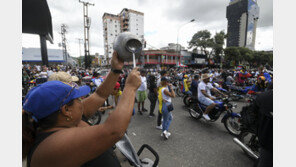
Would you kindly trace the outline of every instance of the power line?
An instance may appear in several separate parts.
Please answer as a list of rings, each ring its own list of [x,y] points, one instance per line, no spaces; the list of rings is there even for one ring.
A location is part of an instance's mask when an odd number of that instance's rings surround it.
[[[67,57],[68,59],[67,48],[67,43],[66,45],[67,40],[65,35],[67,32],[67,27],[68,29],[67,25],[63,24],[61,26],[61,33],[60,33],[62,37],[62,41],[63,55],[65,59],[66,63],[66,66],[68,62]]]
[[[89,29],[91,24],[91,20],[89,16],[88,18],[88,5],[94,6],[94,4],[87,2],[86,2],[79,0],[80,1],[78,2],[83,4],[83,9],[84,25],[84,46],[85,50],[84,48],[85,56],[85,66],[86,70],[88,68],[90,64],[89,65],[88,57],[90,56],[89,47]]]

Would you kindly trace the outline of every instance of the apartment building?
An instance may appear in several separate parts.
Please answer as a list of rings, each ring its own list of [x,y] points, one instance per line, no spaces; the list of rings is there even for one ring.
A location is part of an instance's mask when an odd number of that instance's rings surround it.
[[[115,37],[118,36],[119,33],[127,31],[130,32],[138,37],[143,44],[143,46],[145,42],[144,37],[144,13],[140,12],[130,9],[124,8],[120,13],[116,15],[108,13],[104,13],[103,18],[103,26],[104,46],[104,54],[108,62],[112,56],[113,52],[113,45]]]

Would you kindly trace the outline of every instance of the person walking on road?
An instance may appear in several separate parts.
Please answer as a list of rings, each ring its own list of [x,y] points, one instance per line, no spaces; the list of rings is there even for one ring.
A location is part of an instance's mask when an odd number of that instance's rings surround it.
[[[162,107],[161,111],[163,116],[162,134],[160,135],[162,136],[166,139],[168,139],[171,134],[168,130],[171,123],[173,117],[171,112],[172,112],[173,109],[172,102],[171,98],[174,98],[175,97],[175,93],[173,89],[172,88],[172,84],[169,84],[168,79],[165,77],[164,76],[161,80],[161,85],[162,87],[160,89],[161,95],[159,96],[159,100],[162,101]]]
[[[156,78],[154,75],[150,75],[149,78],[149,91],[148,98],[150,102],[150,112],[149,117],[153,117],[155,116],[154,111],[157,99],[157,95],[158,97],[157,93]]]
[[[162,130],[162,115],[161,111],[160,102],[159,103],[159,107],[157,120],[157,124],[156,128],[160,130]],[[160,71],[160,76],[158,80],[157,81],[157,90],[158,92],[161,86],[161,79],[162,77],[166,77],[167,76],[167,72],[165,70],[161,70],[163,71]]]
[[[142,116],[142,112],[147,112],[148,110],[144,108],[145,101],[147,97],[146,91],[147,89],[147,80],[145,74],[146,76],[145,70],[142,69],[140,72],[141,76],[141,85],[138,90],[138,100],[137,98],[138,106],[138,111]],[[141,103],[142,105],[142,111],[141,108]]]

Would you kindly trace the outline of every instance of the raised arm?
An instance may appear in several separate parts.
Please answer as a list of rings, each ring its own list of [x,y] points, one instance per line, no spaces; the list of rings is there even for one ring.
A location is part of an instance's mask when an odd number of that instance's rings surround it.
[[[171,92],[170,92],[166,89],[164,90],[164,94],[173,98],[175,98],[175,93],[172,87],[172,84],[169,84],[169,85]]]
[[[136,91],[141,84],[140,74],[136,68],[129,74],[125,88],[123,92],[122,97],[114,111],[112,111],[106,121],[102,124],[97,125],[93,126],[72,128],[61,130],[55,133],[46,139],[45,142],[41,143],[34,153],[35,155],[31,162],[31,167],[40,166],[46,167],[55,166],[80,166],[84,163],[97,157],[113,146],[116,142],[120,140],[124,134],[127,128],[131,118],[133,109]]]
[[[120,74],[110,71],[105,80],[96,90],[95,92],[83,101],[84,111],[84,116],[88,118],[92,116],[98,109],[101,105],[102,106],[108,97],[112,92]],[[114,50],[113,56],[111,62],[111,68],[118,70],[122,70],[124,63],[124,62],[118,59],[118,56],[116,52]]]

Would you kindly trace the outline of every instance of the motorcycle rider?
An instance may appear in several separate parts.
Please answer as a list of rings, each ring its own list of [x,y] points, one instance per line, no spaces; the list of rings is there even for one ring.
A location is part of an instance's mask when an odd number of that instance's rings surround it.
[[[258,167],[272,167],[273,165],[273,90],[271,89],[259,95],[258,96],[255,100],[252,106],[252,108],[254,112],[257,116],[258,122],[258,130],[257,132],[259,141],[260,149],[259,151],[260,153],[258,164]]]
[[[211,95],[211,91],[216,92],[222,95],[223,96],[227,96],[212,86],[212,84],[208,81],[210,80],[210,76],[207,74],[202,74],[201,79],[201,81],[198,86],[198,101],[203,104],[207,106],[207,107],[204,113],[203,112],[203,117],[207,120],[209,121],[210,119],[208,115],[208,113],[218,104],[213,101],[214,100],[216,99],[216,97]]]
[[[199,80],[200,76],[197,74],[193,76],[195,77],[194,78],[191,84],[191,87],[190,87],[192,94],[192,96],[196,98],[197,96],[198,89],[198,85],[200,81]]]
[[[257,94],[265,91],[267,87],[267,85],[265,81],[266,81],[266,78],[263,76],[259,76],[256,83],[255,83],[249,91],[248,93],[251,94],[251,93],[253,94]]]
[[[189,78],[188,75],[184,75],[183,82],[183,90],[184,94],[192,95],[192,93],[189,89],[190,81],[188,78]]]

